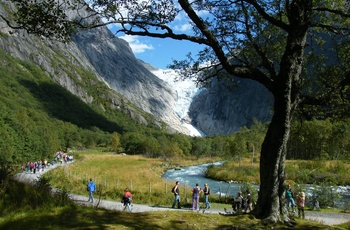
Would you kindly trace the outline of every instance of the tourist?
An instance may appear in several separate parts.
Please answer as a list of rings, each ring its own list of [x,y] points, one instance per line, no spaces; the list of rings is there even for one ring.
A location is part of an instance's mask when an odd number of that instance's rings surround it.
[[[233,209],[236,213],[238,211],[246,208],[244,196],[243,198],[242,193],[240,190],[237,194],[237,196],[234,200],[233,205]]]
[[[204,184],[203,194],[204,192],[205,205],[205,209],[209,209],[211,206],[209,202],[210,189],[207,183]]]
[[[96,186],[94,182],[93,182],[91,178],[90,179],[90,180],[87,185],[87,189],[89,193],[89,197],[88,202],[92,201],[91,202],[92,204],[94,201],[93,193],[96,191]]]
[[[289,183],[286,189],[285,194],[287,201],[287,208],[289,213],[290,210],[290,206],[292,206],[292,211],[294,215],[295,211],[295,202],[293,196],[293,192],[292,188],[290,184]]]
[[[252,196],[250,192],[250,190],[245,191],[247,192],[246,203],[246,207],[245,212],[248,213],[252,211],[253,209],[253,205]]]
[[[177,204],[177,208],[179,209],[181,208],[180,203],[180,192],[179,185],[180,185],[179,181],[176,181],[175,185],[172,189],[172,191],[174,194],[174,201],[172,207],[173,208],[175,208],[176,202]]]
[[[202,192],[200,187],[199,186],[197,182],[196,185],[192,190],[192,210],[196,210],[199,211],[199,197],[201,192]]]
[[[130,212],[132,211],[131,207],[132,195],[128,188],[127,187],[124,191],[123,201],[124,205],[124,210],[128,209],[129,213]]]
[[[305,205],[305,193],[303,192],[299,192],[297,196],[297,202],[298,210],[298,214],[299,218],[302,217],[302,219],[305,219],[304,209]]]

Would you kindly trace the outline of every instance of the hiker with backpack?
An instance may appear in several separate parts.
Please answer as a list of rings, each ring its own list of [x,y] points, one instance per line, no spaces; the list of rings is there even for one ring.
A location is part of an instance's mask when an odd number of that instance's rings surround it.
[[[172,193],[174,194],[174,201],[172,207],[173,208],[175,208],[176,202],[177,204],[177,208],[180,209],[181,209],[180,202],[180,194],[179,183],[180,185],[179,181],[176,181],[175,185],[172,189]]]
[[[200,194],[202,191],[198,184],[198,182],[195,187],[192,190],[192,210],[196,210],[199,211],[199,198]]]
[[[127,188],[124,190],[124,194],[122,200],[122,201],[124,204],[124,210],[126,210],[126,209],[130,212],[132,211],[131,204],[132,199],[132,195],[130,191],[129,192],[129,188]]]
[[[241,211],[246,208],[246,201],[243,196],[241,191],[240,190],[237,194],[237,197],[233,199],[233,205],[232,203],[233,211],[236,212]]]

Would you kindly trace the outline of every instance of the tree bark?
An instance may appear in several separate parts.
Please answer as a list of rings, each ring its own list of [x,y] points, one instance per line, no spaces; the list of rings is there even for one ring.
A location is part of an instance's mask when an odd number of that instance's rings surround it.
[[[290,116],[288,102],[283,98],[276,98],[275,107],[276,109],[265,138],[262,147],[260,162],[260,184],[261,184],[258,196],[258,202],[255,212],[256,218],[265,219],[265,221],[275,223],[282,220],[288,220],[286,207],[284,199],[285,183],[284,171],[286,154],[286,145],[289,137],[290,127]],[[283,219],[281,216],[282,213]]]

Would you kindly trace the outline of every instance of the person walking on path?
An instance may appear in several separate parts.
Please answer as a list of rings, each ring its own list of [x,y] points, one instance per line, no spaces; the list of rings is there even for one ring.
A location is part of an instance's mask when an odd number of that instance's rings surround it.
[[[124,210],[128,209],[129,213],[130,212],[132,211],[131,207],[132,195],[128,188],[127,187],[124,191],[123,201],[124,203]]]
[[[297,202],[298,210],[298,214],[299,218],[302,217],[302,219],[305,219],[304,206],[305,208],[305,193],[303,192],[299,192],[297,196]]]
[[[175,208],[176,202],[177,204],[177,208],[180,209],[181,209],[180,202],[180,194],[179,183],[180,185],[179,181],[176,181],[175,185],[172,190],[172,191],[174,194],[174,201],[172,207],[173,208]]]
[[[209,201],[210,189],[207,183],[204,184],[203,194],[204,192],[205,204],[205,209],[209,209],[211,206]]]
[[[287,201],[287,208],[289,213],[290,209],[290,206],[292,206],[292,211],[294,215],[295,211],[295,202],[293,198],[293,193],[292,188],[290,184],[289,183],[286,189],[285,194]]]
[[[91,178],[90,179],[90,180],[87,185],[87,189],[89,193],[89,197],[88,202],[92,201],[91,202],[92,204],[94,201],[93,193],[96,191],[96,186],[94,182],[93,182]]]
[[[192,210],[196,210],[199,211],[199,197],[201,192],[201,188],[199,187],[198,182],[195,187],[192,190]]]
[[[242,210],[246,208],[246,203],[241,191],[240,190],[237,194],[237,197],[233,199],[233,211],[235,212],[242,211],[244,211]]]
[[[247,192],[246,203],[246,207],[245,212],[248,213],[252,211],[253,209],[253,203],[252,196],[249,189],[248,191],[247,189],[246,194]]]

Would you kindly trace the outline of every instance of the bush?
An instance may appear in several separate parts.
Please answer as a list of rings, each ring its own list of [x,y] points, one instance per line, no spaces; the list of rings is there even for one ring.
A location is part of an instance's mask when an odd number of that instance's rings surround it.
[[[57,192],[53,193],[50,185],[47,179],[40,178],[34,185],[25,184],[12,179],[8,179],[6,183],[7,185],[6,187],[2,187],[1,192],[2,198],[0,202],[0,214],[31,210],[39,208],[46,208],[61,206],[63,206],[74,203],[69,199],[68,192],[64,190],[58,190]]]
[[[319,185],[314,185],[313,187],[313,191],[311,199],[312,204],[315,204],[316,201],[318,201],[321,208],[331,207],[335,207],[335,201],[340,199],[341,197],[339,193],[338,195],[335,191],[334,184],[328,183],[322,183]]]

